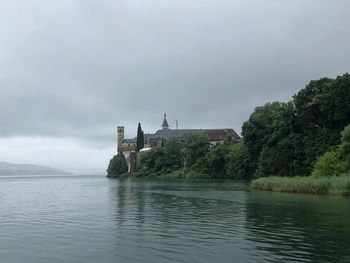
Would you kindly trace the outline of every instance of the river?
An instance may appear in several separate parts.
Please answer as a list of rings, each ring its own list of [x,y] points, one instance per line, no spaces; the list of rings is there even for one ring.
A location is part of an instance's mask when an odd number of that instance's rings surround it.
[[[126,179],[108,179],[102,176],[0,176],[0,262],[9,263],[100,262],[235,262],[350,262],[350,198],[342,197],[256,192],[249,191],[247,184],[233,181],[205,181]]]

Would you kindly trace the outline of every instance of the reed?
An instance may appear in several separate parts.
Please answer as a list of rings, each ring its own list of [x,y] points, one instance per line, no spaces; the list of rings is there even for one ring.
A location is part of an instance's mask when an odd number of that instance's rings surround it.
[[[350,173],[339,176],[323,177],[308,176],[310,177],[298,177],[300,176],[292,177],[266,177],[253,180],[250,185],[252,189],[257,190],[267,191],[286,192],[301,193],[322,194],[346,195],[350,195]]]

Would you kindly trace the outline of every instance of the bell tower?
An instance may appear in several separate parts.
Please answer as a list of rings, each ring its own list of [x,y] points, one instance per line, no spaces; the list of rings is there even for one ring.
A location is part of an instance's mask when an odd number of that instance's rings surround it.
[[[122,146],[124,139],[124,126],[118,126],[117,129],[117,153],[122,153]]]

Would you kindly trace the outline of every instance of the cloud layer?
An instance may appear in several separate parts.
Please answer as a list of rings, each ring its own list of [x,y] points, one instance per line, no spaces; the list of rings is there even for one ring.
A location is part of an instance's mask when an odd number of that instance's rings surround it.
[[[346,0],[332,1],[321,0],[317,2],[297,0],[284,1],[202,0],[117,0],[96,1],[91,0],[29,1],[14,0],[0,2],[0,116],[1,122],[0,137],[43,137],[81,141],[86,149],[109,148],[114,144],[116,125],[125,125],[128,136],[135,136],[137,121],[141,122],[146,132],[152,132],[160,127],[163,112],[168,112],[170,126],[178,119],[181,128],[202,127],[232,127],[239,131],[242,124],[257,105],[276,100],[286,101],[310,80],[325,76],[334,77],[350,70],[350,34],[348,33],[350,2]]]

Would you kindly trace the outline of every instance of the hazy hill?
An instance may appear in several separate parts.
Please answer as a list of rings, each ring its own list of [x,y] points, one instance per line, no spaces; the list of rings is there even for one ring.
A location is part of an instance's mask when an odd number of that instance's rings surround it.
[[[14,164],[0,161],[0,175],[40,175],[61,174],[67,174],[67,172],[57,169],[49,167],[37,165],[29,164]]]

